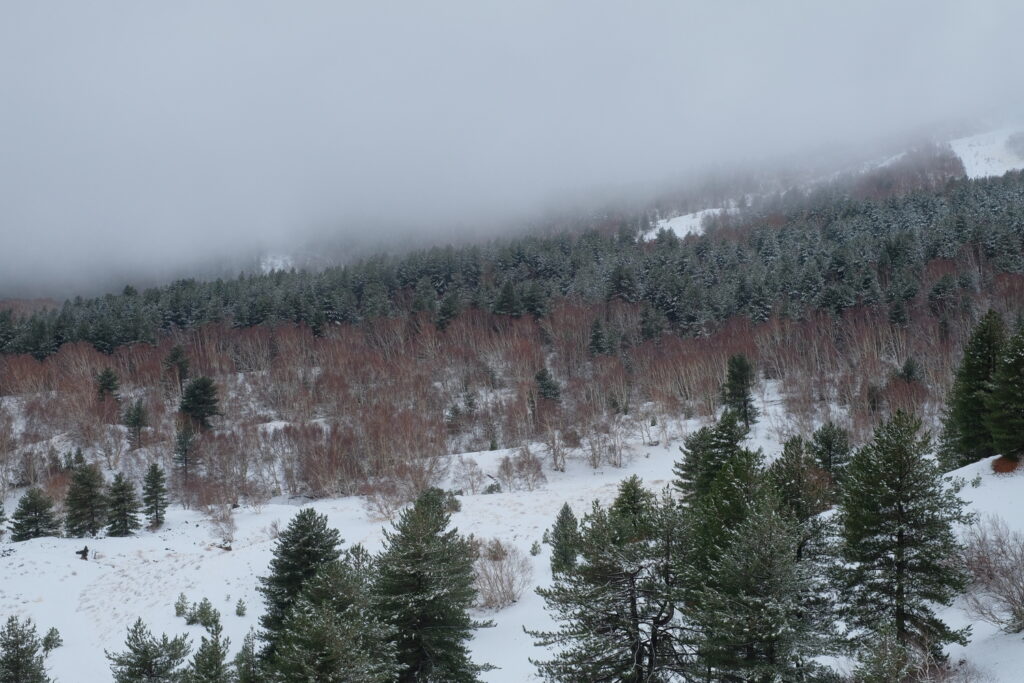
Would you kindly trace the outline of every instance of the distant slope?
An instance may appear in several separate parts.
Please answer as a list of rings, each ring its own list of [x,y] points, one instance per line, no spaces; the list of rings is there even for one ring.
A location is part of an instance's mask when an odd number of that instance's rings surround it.
[[[960,157],[969,178],[980,178],[992,176],[1000,176],[1011,170],[1018,170],[1024,168],[1024,145],[1018,144],[1015,149],[1010,143],[1013,135],[1024,135],[1024,129],[1017,127],[996,130],[951,141],[950,145],[956,155]]]

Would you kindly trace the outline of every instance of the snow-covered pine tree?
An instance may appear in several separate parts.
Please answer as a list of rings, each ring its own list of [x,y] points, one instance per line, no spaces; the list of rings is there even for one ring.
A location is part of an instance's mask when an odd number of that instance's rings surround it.
[[[748,358],[743,354],[735,354],[728,359],[726,380],[722,389],[722,400],[728,411],[736,414],[738,418],[748,429],[756,420],[758,413],[751,394],[756,379],[754,367]]]
[[[39,487],[32,487],[23,495],[12,517],[12,540],[18,542],[40,537],[59,535],[59,523],[53,511],[53,502]]]
[[[66,534],[71,537],[95,536],[103,527],[106,521],[108,507],[103,476],[96,464],[81,464],[73,469],[69,486],[65,501],[65,516],[64,525]]]
[[[990,432],[993,451],[1013,460],[1018,461],[1024,454],[1024,328],[1012,336],[1007,342],[992,377],[990,393],[986,397],[986,407],[985,424]]]
[[[674,598],[675,561],[686,533],[681,521],[681,508],[665,493],[661,498],[638,496],[627,490],[628,500],[607,510],[596,502],[582,521],[579,559],[574,565],[554,576],[552,586],[537,589],[560,626],[555,632],[529,631],[539,646],[555,646],[553,659],[534,662],[544,679],[556,681],[628,681],[669,680],[672,674],[685,670],[687,660],[678,639],[677,604]]]
[[[575,565],[579,550],[580,539],[578,522],[568,503],[564,503],[557,516],[554,525],[551,530],[550,537],[552,548],[551,565],[552,574],[557,574],[568,570]]]
[[[209,637],[202,635],[200,645],[196,650],[184,676],[185,683],[234,683],[235,679],[231,666],[228,661],[228,654],[230,646],[230,639],[223,637],[223,626],[218,622],[208,627]]]
[[[129,441],[132,449],[137,449],[141,446],[142,436],[142,429],[148,425],[148,414],[142,399],[135,399],[125,410],[122,421],[124,425],[128,430]]]
[[[956,491],[942,476],[940,466],[927,456],[931,447],[930,436],[921,433],[921,421],[917,417],[900,411],[876,430],[871,442],[857,451],[849,463],[841,492],[838,521],[844,567],[842,572],[843,594],[848,599],[849,624],[871,633],[890,628],[903,648],[939,648],[947,642],[966,643],[966,630],[953,630],[936,615],[933,606],[949,604],[967,583],[961,549],[952,525],[970,520]]]
[[[329,527],[327,517],[317,513],[313,508],[304,508],[297,513],[277,539],[269,569],[269,575],[260,579],[259,591],[263,594],[266,608],[259,621],[264,631],[259,635],[265,644],[260,657],[265,662],[272,663],[285,618],[307,582],[326,564],[338,559],[340,552],[338,547],[341,541],[338,530]]]
[[[408,508],[404,510],[391,531],[384,530],[384,547],[377,559],[374,589],[374,609],[382,620],[397,631],[397,659],[402,668],[398,678],[400,682],[429,681],[459,683],[477,681],[479,672],[487,668],[472,662],[467,645],[475,629],[483,625],[470,618],[468,611],[476,599],[473,566],[475,552],[471,543],[454,529],[448,529],[450,514],[445,511],[443,497],[438,489],[428,489]]]
[[[389,683],[397,679],[400,668],[398,663],[394,629],[380,620],[370,607],[371,576],[369,563],[358,561],[366,553],[359,548],[343,555],[342,559],[325,564],[306,585],[285,620],[271,672],[277,681],[316,681],[326,683]]]
[[[139,503],[133,484],[120,473],[117,473],[108,490],[107,497],[108,502],[107,529],[108,535],[117,537],[130,535],[142,526],[138,519]]]
[[[110,368],[104,368],[96,377],[97,399],[102,401],[109,397],[116,399],[119,388],[119,379],[115,371]]]
[[[139,618],[128,630],[125,644],[127,650],[117,653],[104,652],[111,663],[111,670],[114,683],[137,683],[144,681],[178,682],[182,680],[184,673],[182,666],[191,650],[187,636],[181,635],[170,639],[164,634],[157,640]]]
[[[180,411],[198,430],[205,430],[210,427],[209,418],[221,415],[216,385],[213,378],[202,376],[191,380],[185,388],[179,406]]]
[[[707,493],[723,465],[742,450],[740,444],[746,434],[746,430],[742,427],[736,414],[727,411],[714,426],[703,427],[687,436],[680,450],[683,457],[673,467],[674,479],[672,484],[681,495],[684,502],[691,504]]]
[[[801,524],[806,523],[829,507],[828,479],[826,472],[815,464],[806,441],[801,436],[794,436],[784,442],[782,453],[767,470],[767,477],[785,509]]]
[[[49,683],[50,679],[46,674],[41,642],[31,619],[20,620],[12,615],[0,631],[0,681],[14,683]]]
[[[144,506],[143,511],[147,518],[151,529],[159,528],[163,524],[168,503],[165,472],[155,463],[151,463],[144,478],[142,502]]]
[[[827,421],[812,434],[810,445],[810,449],[816,460],[819,467],[828,472],[834,482],[839,483],[842,478],[842,473],[849,459],[851,450],[848,431],[831,421]]]
[[[987,418],[990,407],[990,396],[993,390],[993,381],[1006,341],[1006,327],[1001,315],[991,309],[981,319],[975,327],[964,347],[962,360],[956,371],[953,384],[948,397],[940,443],[940,456],[945,469],[952,470],[997,453]]]

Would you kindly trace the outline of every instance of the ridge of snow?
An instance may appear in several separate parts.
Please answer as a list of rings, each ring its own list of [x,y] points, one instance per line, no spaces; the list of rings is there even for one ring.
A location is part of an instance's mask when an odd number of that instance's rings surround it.
[[[1002,175],[1009,171],[1024,168],[1024,157],[1010,149],[1007,143],[1013,134],[1024,134],[1024,130],[1019,127],[1009,127],[953,140],[949,143],[955,154],[961,159],[968,177],[973,179]]]

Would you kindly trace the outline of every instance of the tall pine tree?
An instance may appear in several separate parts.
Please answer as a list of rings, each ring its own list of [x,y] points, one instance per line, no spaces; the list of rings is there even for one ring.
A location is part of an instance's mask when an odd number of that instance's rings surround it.
[[[138,517],[139,504],[134,485],[121,474],[117,473],[109,488],[107,496],[109,504],[107,520],[107,531],[109,536],[118,537],[129,536],[141,526]]]
[[[921,420],[900,411],[877,429],[871,442],[856,452],[850,462],[841,492],[838,520],[844,561],[843,592],[848,599],[850,624],[872,633],[891,628],[899,644],[908,649],[937,648],[948,642],[966,643],[966,631],[949,628],[934,612],[935,605],[948,605],[966,584],[961,548],[954,531],[954,524],[968,521],[963,502],[949,483],[943,479],[939,465],[927,456],[930,450],[930,436],[921,433]]]
[[[53,502],[39,487],[34,487],[27,490],[20,500],[18,505],[12,517],[12,540],[18,542],[40,537],[59,535],[59,524],[53,510]]]
[[[50,678],[46,675],[42,643],[37,634],[36,629],[31,619],[20,620],[14,616],[10,616],[0,632],[0,680],[4,683],[49,683]]]
[[[150,529],[157,529],[163,524],[168,503],[165,473],[156,463],[152,463],[148,469],[144,479],[142,501],[144,506],[143,511],[147,518]]]
[[[1006,328],[1000,313],[990,310],[976,325],[964,347],[962,360],[956,372],[951,390],[948,398],[941,439],[940,454],[944,468],[951,470],[996,454],[996,448],[987,418],[991,403],[990,397],[993,391],[993,382],[1006,341]]]
[[[730,357],[727,364],[727,377],[722,389],[722,398],[727,410],[733,412],[748,429],[756,420],[758,413],[753,401],[751,393],[756,380],[755,370],[749,359],[744,354],[737,354]]]
[[[175,683],[183,680],[184,672],[183,665],[191,650],[187,637],[179,635],[170,640],[166,634],[162,634],[160,640],[156,638],[139,618],[128,630],[125,646],[126,650],[119,653],[105,653],[111,664],[111,672],[114,683],[139,683],[144,681]]]
[[[552,548],[551,565],[552,575],[567,571],[575,565],[579,551],[580,539],[578,522],[568,503],[564,503],[558,514],[550,535]]]
[[[402,668],[398,678],[400,682],[425,681],[460,683],[476,681],[483,667],[472,662],[467,644],[479,624],[470,618],[468,611],[476,599],[473,568],[475,554],[472,544],[454,529],[448,529],[450,517],[439,489],[427,489],[410,508],[405,509],[391,531],[384,531],[384,547],[378,558],[374,591],[374,608],[384,622],[396,630],[397,658]]]
[[[991,435],[992,450],[1017,462],[1024,454],[1024,328],[1010,338],[993,374],[990,393],[985,398],[987,411],[984,422]]]
[[[103,527],[106,521],[108,505],[103,477],[98,467],[94,464],[81,464],[73,469],[67,495],[65,499],[65,532],[70,537],[95,536]]]

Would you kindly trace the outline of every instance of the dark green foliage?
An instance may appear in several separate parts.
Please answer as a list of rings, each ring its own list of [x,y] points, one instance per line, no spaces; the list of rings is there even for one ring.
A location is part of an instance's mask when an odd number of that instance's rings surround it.
[[[39,487],[34,487],[27,490],[20,500],[18,505],[12,517],[12,540],[18,542],[40,537],[59,535],[59,524],[53,510],[53,502]]]
[[[680,509],[669,497],[635,496],[631,485],[620,491],[618,513],[594,503],[592,511],[582,519],[579,559],[574,565],[555,575],[551,587],[536,589],[559,624],[558,631],[530,633],[541,646],[554,646],[552,659],[535,663],[545,679],[557,681],[663,681],[686,668],[685,656],[677,640],[674,564],[685,538]]]
[[[117,393],[119,389],[119,379],[115,371],[110,368],[104,368],[96,377],[97,398],[102,401],[107,398],[117,398]]]
[[[180,636],[170,639],[163,633],[159,639],[155,638],[140,618],[128,630],[125,652],[113,653],[105,652],[110,663],[114,683],[140,683],[144,682],[165,683],[183,683],[185,674],[182,666],[190,652],[191,648],[186,636]]]
[[[947,642],[966,643],[966,631],[951,629],[935,615],[934,605],[948,605],[967,583],[960,545],[953,531],[953,524],[968,521],[963,502],[942,476],[937,462],[926,457],[930,450],[930,436],[921,433],[920,419],[899,411],[876,430],[873,440],[854,455],[846,471],[838,517],[844,562],[843,594],[849,601],[849,623],[870,633],[890,628],[903,648],[939,648]]]
[[[554,401],[560,400],[561,390],[559,384],[552,376],[546,367],[539,370],[535,377],[537,387],[538,395],[542,398]]]
[[[947,403],[941,440],[940,455],[945,469],[954,469],[997,453],[988,422],[988,414],[994,378],[1006,340],[1006,328],[1002,318],[997,312],[989,310],[977,324],[964,347],[962,360],[957,370]]]
[[[448,529],[450,516],[444,510],[442,497],[429,489],[403,512],[391,531],[384,531],[384,547],[376,562],[373,609],[396,633],[397,659],[402,668],[398,681],[431,681],[455,683],[478,680],[478,673],[484,668],[471,662],[467,644],[479,624],[473,621],[467,612],[476,599],[473,570],[474,546],[454,529]]]
[[[164,359],[163,364],[164,370],[171,374],[175,383],[180,391],[184,390],[185,383],[189,376],[189,361],[183,349],[180,345],[174,345]]]
[[[622,536],[621,542],[626,543],[647,538],[652,533],[650,513],[655,509],[655,496],[643,486],[642,481],[637,475],[633,475],[620,483],[617,495],[610,508],[609,513],[618,531]]]
[[[262,683],[264,679],[256,644],[257,638],[254,631],[250,630],[246,635],[240,648],[233,661],[236,683]]]
[[[612,346],[601,320],[596,318],[592,325],[588,349],[592,355],[597,355],[608,354],[612,352]]]
[[[268,576],[260,578],[259,590],[264,597],[266,609],[259,622],[263,629],[261,637],[265,644],[262,656],[265,661],[272,662],[286,617],[307,582],[326,564],[337,560],[340,554],[339,545],[341,541],[338,531],[328,526],[326,515],[317,514],[311,507],[299,511],[278,538],[274,550],[274,556],[270,564]]]
[[[73,469],[65,502],[65,532],[70,537],[95,536],[106,523],[108,506],[104,479],[98,467],[93,464],[82,464]]]
[[[152,463],[148,469],[144,479],[142,501],[144,506],[143,511],[147,518],[151,529],[159,528],[163,524],[168,503],[166,483],[166,476],[161,468],[156,463]]]
[[[756,381],[754,368],[749,359],[743,354],[732,355],[728,360],[726,381],[722,389],[722,399],[727,411],[734,413],[747,429],[756,421],[758,411],[754,405],[751,393]]]
[[[201,430],[210,428],[209,418],[220,415],[217,388],[212,378],[204,377],[196,377],[188,383],[183,393],[179,408],[182,414],[189,418],[192,424]]]
[[[550,534],[550,539],[552,547],[551,568],[553,574],[558,574],[569,570],[575,565],[579,550],[580,539],[578,522],[569,505],[565,503],[560,510]]]
[[[55,627],[51,627],[47,632],[41,641],[44,656],[46,656],[53,650],[63,646],[63,640],[59,632]]]
[[[848,431],[830,421],[824,424],[813,433],[810,445],[810,449],[820,467],[831,475],[832,479],[837,482],[841,482],[842,474],[850,456],[851,449]]]
[[[128,430],[129,439],[132,449],[136,449],[141,446],[142,434],[142,430],[148,426],[148,414],[142,399],[138,399],[129,404],[124,413],[122,421],[124,425]]]
[[[200,625],[207,629],[212,631],[213,628],[221,624],[219,611],[215,609],[210,601],[206,598],[202,598],[200,602],[192,604],[188,610],[184,613],[186,624],[191,625]]]
[[[816,465],[811,455],[809,445],[801,436],[794,436],[784,443],[782,454],[768,468],[767,477],[784,509],[799,523],[806,523],[829,507],[828,483],[826,473]]]
[[[1008,341],[992,376],[991,391],[985,399],[985,406],[987,410],[984,421],[991,435],[992,448],[995,452],[1013,460],[1019,460],[1024,453],[1024,329],[1013,335]]]
[[[228,653],[230,646],[230,639],[223,637],[223,629],[219,622],[207,628],[210,637],[202,636],[200,644],[195,653],[184,676],[185,683],[234,683],[234,678],[231,666],[228,661]]]
[[[436,324],[439,329],[444,330],[458,315],[460,306],[457,292],[453,291],[447,294],[441,301],[436,317]]]
[[[50,683],[45,671],[43,645],[38,636],[34,625],[31,619],[20,620],[14,616],[10,616],[0,633],[0,683]]]
[[[399,671],[394,630],[379,619],[371,608],[371,567],[362,548],[357,548],[339,560],[325,564],[306,585],[286,619],[272,672],[276,676],[275,680],[350,683],[389,683],[395,680]]]
[[[191,477],[196,466],[195,443],[197,436],[191,422],[184,420],[179,425],[175,435],[174,450],[174,464],[177,471],[177,480],[184,498],[190,487]]]
[[[108,536],[119,537],[132,535],[141,525],[138,519],[139,503],[133,484],[120,473],[117,473],[109,488],[107,495],[108,504],[107,529]]]
[[[741,451],[740,442],[745,438],[746,430],[741,426],[735,413],[727,412],[714,426],[702,428],[684,438],[684,444],[680,449],[684,457],[673,466],[674,475],[673,486],[679,491],[684,501],[691,503],[706,494],[723,465],[736,454]]]

